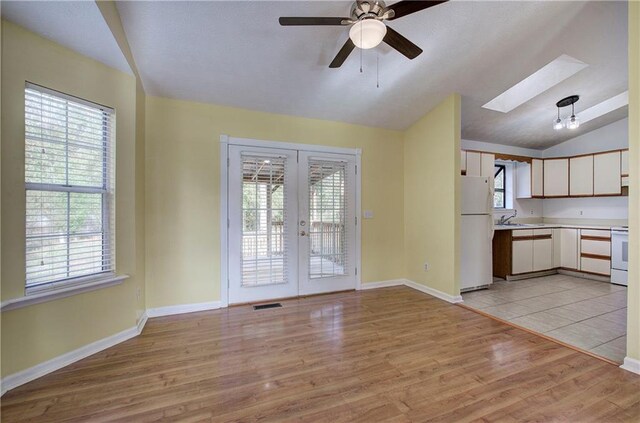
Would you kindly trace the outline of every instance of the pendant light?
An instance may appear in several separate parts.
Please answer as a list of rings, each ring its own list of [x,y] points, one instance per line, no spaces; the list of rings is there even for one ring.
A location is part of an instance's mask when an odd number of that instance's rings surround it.
[[[557,118],[554,120],[553,127],[554,130],[560,130],[564,128],[568,129],[573,130],[578,128],[580,124],[579,119],[575,114],[574,104],[579,100],[579,95],[573,95],[562,99],[556,103],[557,108],[558,112]],[[560,108],[567,107],[572,106],[572,114],[563,121],[560,117]]]
[[[561,118],[560,117],[560,109],[559,107],[557,108],[558,114],[557,119],[554,120],[553,127],[554,130],[561,130],[564,126],[564,124]]]

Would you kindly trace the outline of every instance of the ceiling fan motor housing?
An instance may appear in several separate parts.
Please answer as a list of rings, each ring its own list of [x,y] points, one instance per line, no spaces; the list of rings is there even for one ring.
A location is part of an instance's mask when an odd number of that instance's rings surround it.
[[[387,9],[384,1],[380,0],[363,1],[359,0],[354,2],[351,8],[350,16],[353,21],[357,21],[367,19],[373,19],[381,20],[391,18],[394,10]]]

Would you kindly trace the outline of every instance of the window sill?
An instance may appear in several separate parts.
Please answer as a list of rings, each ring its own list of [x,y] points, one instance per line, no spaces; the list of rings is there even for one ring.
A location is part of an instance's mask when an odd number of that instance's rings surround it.
[[[52,288],[31,294],[5,301],[0,304],[0,310],[3,312],[16,309],[71,296],[100,289],[120,284],[130,276],[127,275],[114,275],[98,279],[87,281],[81,284],[77,284],[73,286],[59,287]]]

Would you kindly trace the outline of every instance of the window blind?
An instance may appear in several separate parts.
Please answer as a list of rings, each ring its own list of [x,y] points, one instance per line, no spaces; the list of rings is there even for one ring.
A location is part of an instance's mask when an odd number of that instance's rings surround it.
[[[243,221],[242,232],[242,278],[241,283],[243,287],[251,287],[287,283],[289,276],[287,270],[287,265],[289,250],[286,236],[288,225],[286,213],[287,207],[287,199],[285,185],[289,183],[286,173],[286,159],[281,157],[241,155],[243,172],[242,189],[242,217]]]
[[[26,200],[26,290],[68,282],[89,276],[115,272],[114,232],[114,141],[115,113],[112,109],[32,84],[27,84],[25,90],[25,178]]]
[[[347,209],[347,196],[345,191],[347,180],[347,166],[345,162],[309,159],[308,171],[309,201],[309,233],[310,241],[309,264],[309,277],[313,279],[346,275],[348,266],[347,229],[346,223]]]

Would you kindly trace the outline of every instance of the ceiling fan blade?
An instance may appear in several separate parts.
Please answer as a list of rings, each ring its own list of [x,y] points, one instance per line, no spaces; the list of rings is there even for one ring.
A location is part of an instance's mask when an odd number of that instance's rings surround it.
[[[389,45],[408,58],[413,59],[419,55],[423,52],[423,50],[393,29],[387,26],[387,31],[383,41]]]
[[[387,7],[395,12],[394,16],[387,20],[394,20],[413,13],[447,2],[449,0],[437,1],[422,1],[408,0],[404,0],[396,3]]]
[[[339,26],[343,26],[343,21],[348,20],[350,18],[332,17],[280,17],[279,22],[281,26],[308,26],[312,25]]]
[[[354,49],[355,45],[349,37],[329,66],[331,68],[339,68],[344,62],[349,55]]]

